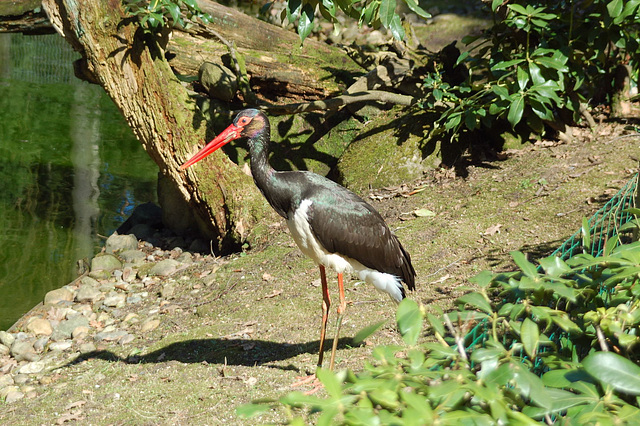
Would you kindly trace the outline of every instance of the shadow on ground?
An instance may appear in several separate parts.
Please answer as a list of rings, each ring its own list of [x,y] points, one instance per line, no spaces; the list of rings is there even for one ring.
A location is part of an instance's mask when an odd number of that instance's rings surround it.
[[[312,354],[318,354],[319,340],[300,344],[292,344],[250,339],[213,339],[195,339],[172,343],[164,347],[144,355],[134,355],[123,358],[108,350],[99,350],[80,355],[65,366],[74,365],[90,359],[100,359],[115,362],[123,362],[129,364],[160,363],[171,361],[177,361],[183,363],[201,363],[248,366],[256,366],[289,359],[305,353]],[[340,338],[338,345],[338,349],[347,349],[356,346],[352,338]],[[291,366],[273,366],[267,367],[299,371],[297,367]],[[333,343],[332,339],[326,339],[324,348],[330,348]]]

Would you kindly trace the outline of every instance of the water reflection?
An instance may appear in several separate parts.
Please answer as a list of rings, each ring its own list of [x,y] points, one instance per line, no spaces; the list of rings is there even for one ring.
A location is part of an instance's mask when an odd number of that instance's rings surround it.
[[[72,62],[78,57],[58,35],[26,36],[0,33],[0,330],[7,328],[25,312],[40,301],[47,291],[61,286],[75,278],[75,260],[92,257],[99,249],[103,236],[110,234],[123,222],[136,205],[155,200],[157,168],[144,152],[116,108],[101,88],[77,80],[73,75]]]

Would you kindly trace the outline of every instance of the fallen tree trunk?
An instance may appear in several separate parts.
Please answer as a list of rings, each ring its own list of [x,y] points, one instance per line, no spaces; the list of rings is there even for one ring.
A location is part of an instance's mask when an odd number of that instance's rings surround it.
[[[89,0],[45,0],[43,4],[54,27],[81,53],[86,64],[86,69],[105,90],[120,109],[136,136],[159,167],[162,180],[169,183],[177,197],[167,197],[161,193],[160,198],[172,203],[163,206],[167,221],[177,230],[186,230],[197,225],[206,236],[215,241],[215,248],[222,250],[231,248],[247,238],[247,232],[264,213],[264,204],[250,179],[223,154],[213,156],[206,166],[186,173],[178,171],[179,165],[192,154],[206,135],[206,122],[196,109],[194,101],[176,77],[166,61],[159,46],[144,42],[136,25],[123,21],[124,15],[120,1],[96,2]],[[186,201],[190,209],[196,213],[195,218],[185,219],[186,205],[177,205],[180,199]]]

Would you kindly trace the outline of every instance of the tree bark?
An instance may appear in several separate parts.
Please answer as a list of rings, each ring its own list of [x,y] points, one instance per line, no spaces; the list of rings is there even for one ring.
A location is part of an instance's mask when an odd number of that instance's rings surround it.
[[[187,229],[196,225],[206,236],[214,241],[214,247],[222,251],[232,248],[247,238],[248,232],[264,214],[264,203],[250,179],[222,153],[217,153],[201,166],[180,173],[178,167],[201,145],[206,133],[206,124],[187,91],[177,79],[166,60],[162,49],[143,35],[135,24],[126,20],[120,0],[97,2],[90,0],[47,0],[42,2],[53,25],[83,56],[88,71],[116,103],[144,148],[157,164],[163,177],[173,184],[174,192],[196,212],[195,218],[174,223],[174,227]],[[172,206],[170,213],[185,206]],[[176,216],[184,217],[185,210]]]

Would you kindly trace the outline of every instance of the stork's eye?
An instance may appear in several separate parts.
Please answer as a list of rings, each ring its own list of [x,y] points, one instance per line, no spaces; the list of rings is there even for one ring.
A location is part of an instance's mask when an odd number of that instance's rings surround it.
[[[246,126],[251,120],[251,118],[247,117],[241,117],[238,122],[238,125],[241,126]]]

